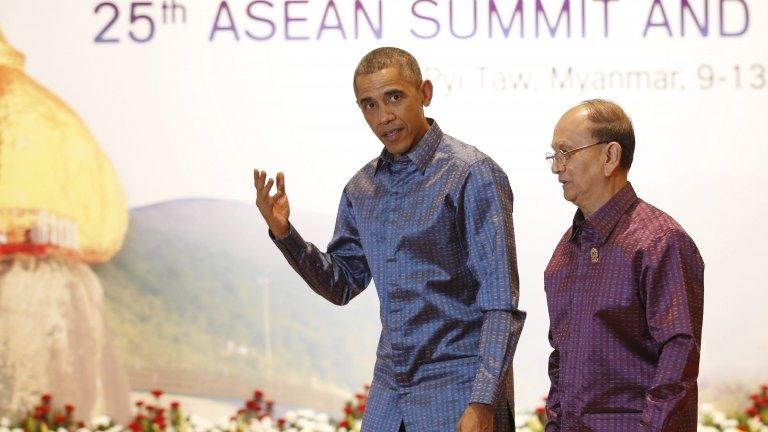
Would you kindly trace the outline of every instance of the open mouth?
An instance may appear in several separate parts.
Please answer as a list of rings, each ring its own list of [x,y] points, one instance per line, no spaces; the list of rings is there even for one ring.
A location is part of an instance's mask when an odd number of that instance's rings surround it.
[[[394,141],[399,137],[400,133],[403,129],[401,128],[397,128],[386,132],[380,135],[382,138],[388,141]]]

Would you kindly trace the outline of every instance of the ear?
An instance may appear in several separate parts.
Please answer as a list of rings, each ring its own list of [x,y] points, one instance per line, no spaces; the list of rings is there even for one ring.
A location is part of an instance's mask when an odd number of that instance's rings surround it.
[[[433,85],[430,80],[427,79],[422,82],[420,89],[421,94],[423,98],[423,106],[427,107],[430,105],[433,94]]]
[[[612,141],[606,147],[604,151],[604,159],[605,161],[603,165],[604,169],[604,174],[607,178],[613,175],[620,166],[621,157],[622,153],[622,148],[618,142]]]

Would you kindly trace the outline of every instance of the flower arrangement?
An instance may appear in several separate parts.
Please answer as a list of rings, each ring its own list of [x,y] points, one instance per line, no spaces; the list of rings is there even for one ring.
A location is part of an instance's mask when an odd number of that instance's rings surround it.
[[[360,432],[371,386],[365,385],[362,391],[345,403],[341,420],[336,422],[327,415],[309,410],[288,411],[282,418],[274,419],[274,401],[265,399],[264,391],[257,390],[232,417],[219,423],[214,423],[193,414],[185,416],[179,402],[173,400],[166,406],[162,400],[163,392],[158,389],[151,392],[153,398],[150,402],[140,401],[135,402],[136,412],[128,426],[117,425],[108,416],[100,416],[92,419],[88,428],[84,422],[74,420],[75,407],[69,403],[61,407],[54,406],[51,394],[42,395],[39,402],[18,423],[13,423],[7,418],[0,418],[0,432],[226,432]],[[768,432],[768,386],[763,385],[758,392],[750,396],[751,405],[740,414],[729,416],[707,404],[700,405],[698,432]],[[547,423],[545,407],[540,407],[532,412],[516,414],[517,432],[543,432]]]
[[[186,420],[181,411],[179,402],[173,401],[166,407],[162,406],[161,399],[164,391],[157,389],[150,391],[154,399],[154,403],[149,403],[142,401],[135,402],[136,414],[127,428],[132,432],[156,432],[163,431],[170,426],[175,430],[186,430]]]
[[[343,410],[343,419],[338,423],[339,432],[359,432],[361,429],[362,420],[366,407],[370,390],[370,385],[365,384],[362,392],[355,394],[354,399],[347,401]]]
[[[49,394],[43,394],[40,398],[39,403],[34,406],[23,418],[20,422],[12,427],[8,419],[3,418],[0,425],[0,429],[17,430],[22,430],[26,432],[73,431],[85,427],[85,423],[74,421],[73,414],[76,408],[71,404],[66,404],[62,407],[55,407],[53,404],[53,397]]]
[[[750,398],[752,405],[745,410],[744,415],[740,417],[739,426],[740,430],[751,432],[768,432],[768,385],[762,385],[759,392],[751,395]]]

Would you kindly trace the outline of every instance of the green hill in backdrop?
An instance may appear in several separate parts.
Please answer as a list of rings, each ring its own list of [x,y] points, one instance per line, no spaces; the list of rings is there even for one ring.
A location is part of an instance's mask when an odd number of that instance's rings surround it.
[[[162,388],[167,391],[213,397],[235,398],[246,396],[250,389],[261,388],[282,404],[308,406],[318,409],[338,409],[341,400],[371,380],[379,329],[378,301],[372,286],[342,309],[317,296],[293,271],[268,237],[265,226],[255,206],[237,202],[200,199],[167,202],[131,210],[129,230],[122,250],[110,262],[94,267],[105,289],[109,327],[134,389]],[[324,249],[333,229],[333,218],[328,215],[294,212],[291,219],[305,238]]]

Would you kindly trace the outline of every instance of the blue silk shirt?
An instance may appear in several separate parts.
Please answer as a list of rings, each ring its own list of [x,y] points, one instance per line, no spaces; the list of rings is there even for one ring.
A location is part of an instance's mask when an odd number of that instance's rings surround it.
[[[512,212],[513,196],[506,176],[496,163],[475,148],[444,134],[433,120],[430,129],[411,151],[398,158],[386,151],[358,171],[344,189],[338,212],[334,235],[325,253],[303,239],[294,227],[275,242],[288,261],[313,290],[334,304],[345,305],[374,281],[378,293],[382,326],[372,384],[362,428],[366,432],[397,432],[402,422],[408,432],[451,432],[469,403],[494,404],[496,431],[514,431],[511,362],[526,315],[517,308],[519,294]]]

